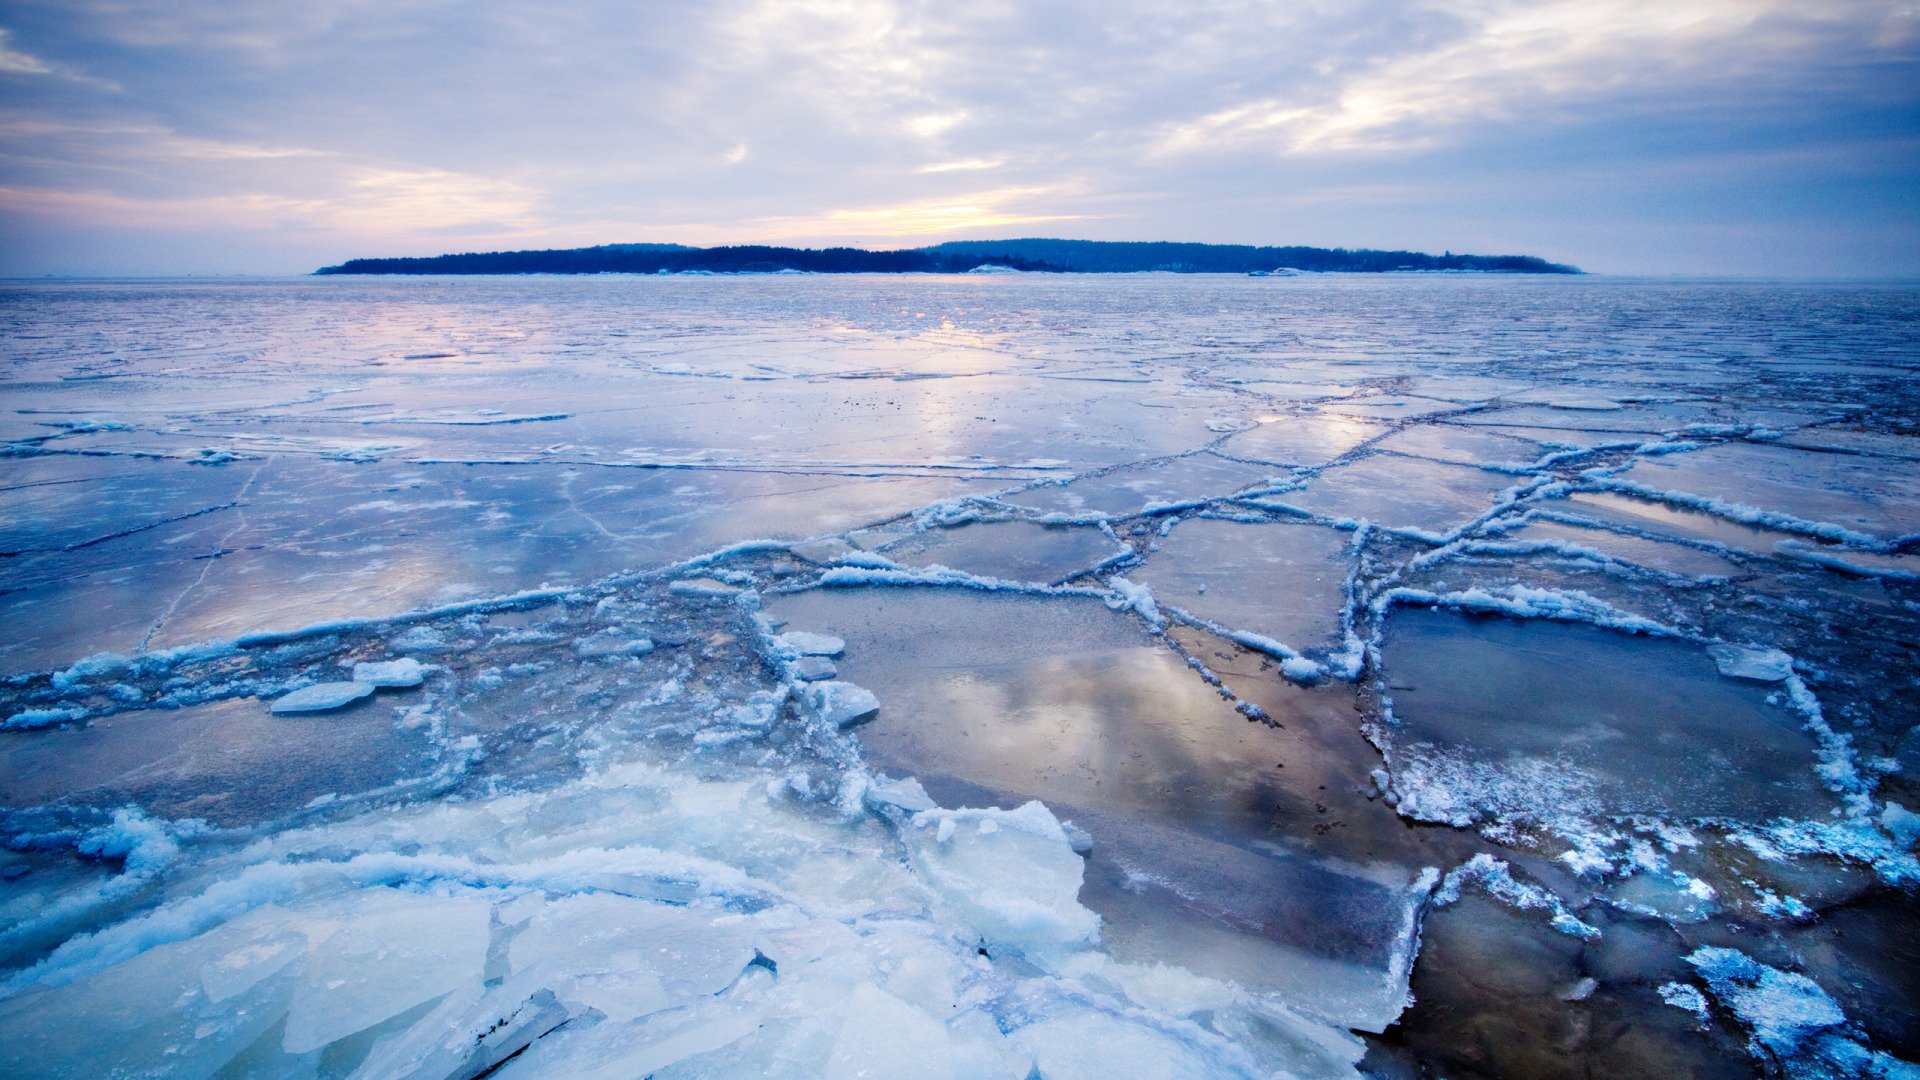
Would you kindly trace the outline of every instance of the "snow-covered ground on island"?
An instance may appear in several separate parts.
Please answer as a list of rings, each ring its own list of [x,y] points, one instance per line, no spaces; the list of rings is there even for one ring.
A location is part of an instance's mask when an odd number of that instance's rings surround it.
[[[962,278],[510,279],[11,284],[0,289],[0,618],[0,1071],[9,1076],[380,1077],[1461,1077],[1918,1075],[1920,860],[1920,290],[1897,287],[1452,279],[975,276]]]

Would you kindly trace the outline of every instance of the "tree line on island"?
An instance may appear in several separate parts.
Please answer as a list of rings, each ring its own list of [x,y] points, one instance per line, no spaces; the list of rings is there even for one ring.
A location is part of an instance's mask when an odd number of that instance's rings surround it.
[[[1194,243],[1017,239],[998,241],[955,241],[917,249],[869,250],[847,247],[809,249],[756,245],[736,245],[702,248],[670,244],[613,244],[582,248],[450,254],[429,257],[353,259],[315,272],[324,275],[387,274],[416,275],[469,274],[722,273],[961,273],[983,267],[1032,272],[1085,273],[1159,272],[1260,274],[1283,270],[1311,272],[1393,272],[1398,271],[1551,274],[1579,274],[1578,268],[1523,255],[1478,255],[1291,246],[1268,247]]]

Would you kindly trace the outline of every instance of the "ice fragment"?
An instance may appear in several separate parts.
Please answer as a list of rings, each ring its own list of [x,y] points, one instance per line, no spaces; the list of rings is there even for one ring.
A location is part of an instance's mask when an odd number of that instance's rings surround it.
[[[426,668],[412,657],[387,661],[355,663],[353,670],[353,681],[378,687],[401,688],[420,686],[424,680]]]
[[[832,661],[823,656],[802,656],[793,663],[792,670],[794,677],[803,681],[814,682],[830,680],[836,676],[838,670]]]
[[[1721,643],[1708,646],[1707,650],[1721,674],[1734,679],[1765,683],[1782,682],[1792,674],[1792,657],[1777,649],[1760,649]]]
[[[369,682],[352,681],[320,683],[294,691],[275,700],[269,708],[272,714],[295,714],[328,711],[340,708],[370,696],[375,692],[376,684]]]
[[[836,681],[810,683],[805,692],[805,700],[823,720],[837,727],[847,727],[877,719],[880,706],[877,698],[869,690],[851,683]]]
[[[781,635],[776,639],[778,644],[798,656],[837,657],[845,650],[845,643],[841,638],[829,635],[800,631],[790,631]]]

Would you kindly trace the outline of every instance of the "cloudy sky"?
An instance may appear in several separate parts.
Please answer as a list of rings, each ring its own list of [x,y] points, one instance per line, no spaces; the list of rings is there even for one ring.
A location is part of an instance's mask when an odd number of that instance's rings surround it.
[[[0,0],[0,274],[301,272],[350,257],[650,241],[916,246],[944,239],[1042,235],[1531,253],[1605,272],[1920,277],[1920,5],[1908,0],[1002,0],[571,0]]]

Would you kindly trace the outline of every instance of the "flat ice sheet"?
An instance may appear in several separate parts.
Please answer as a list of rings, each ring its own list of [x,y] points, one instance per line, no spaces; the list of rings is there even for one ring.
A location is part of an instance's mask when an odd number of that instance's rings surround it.
[[[1263,498],[1260,502],[1293,507],[1340,521],[1365,520],[1390,527],[1410,527],[1433,533],[1445,533],[1467,523],[1492,509],[1501,493],[1520,482],[1517,477],[1470,467],[1378,454],[1326,470],[1304,488]]]
[[[918,566],[939,565],[985,578],[1048,584],[1064,580],[1131,552],[1094,527],[1048,526],[1017,522],[983,522],[930,530],[883,548],[886,557],[896,562]]]
[[[1200,454],[1168,461],[1135,466],[1077,480],[1063,487],[1041,487],[1006,498],[1009,503],[1057,513],[1118,518],[1139,514],[1148,510],[1220,498],[1241,490],[1270,486],[1285,479],[1285,471],[1257,465],[1249,465],[1208,454]]]
[[[1396,722],[1387,733],[1407,793],[1433,806],[1545,819],[1606,813],[1697,819],[1715,817],[1757,822],[1782,813],[1818,815],[1833,803],[1815,773],[1817,745],[1794,712],[1769,700],[1771,689],[1724,678],[1704,648],[1690,643],[1646,638],[1575,624],[1401,609],[1390,617],[1382,663]]]
[[[1347,599],[1343,588],[1348,574],[1347,535],[1327,527],[1297,523],[1248,524],[1224,520],[1199,518],[1182,521],[1161,541],[1144,566],[1128,570],[1128,579],[1151,586],[1157,604],[1181,610],[1220,627],[1276,641],[1297,651],[1325,648],[1338,636]]]

